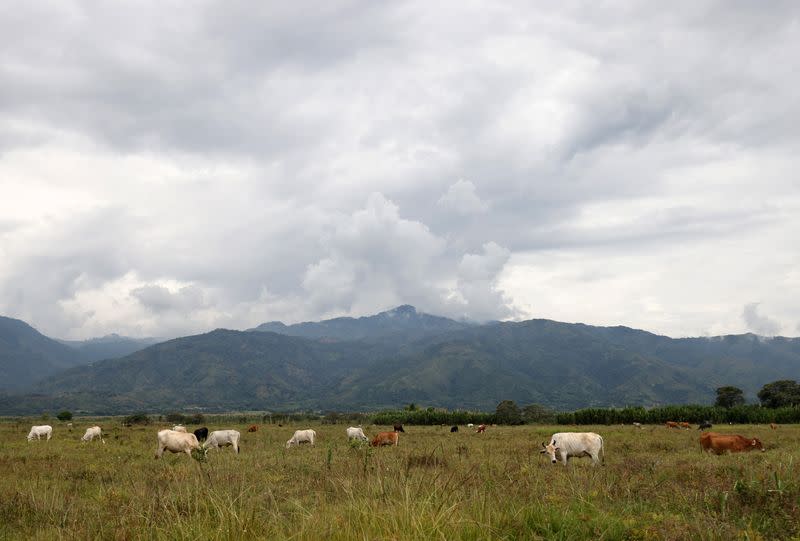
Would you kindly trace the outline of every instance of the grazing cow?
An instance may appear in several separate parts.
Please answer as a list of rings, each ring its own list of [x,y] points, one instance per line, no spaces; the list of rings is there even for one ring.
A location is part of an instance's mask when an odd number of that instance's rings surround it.
[[[316,432],[312,429],[307,429],[303,430],[296,430],[291,438],[287,441],[286,446],[287,449],[294,445],[299,445],[303,443],[309,443],[313,446],[315,442]]]
[[[247,431],[250,433],[253,433],[258,431],[258,425],[251,425],[248,429]]]
[[[775,423],[770,423],[770,428],[774,430],[778,428],[778,425]]]
[[[468,422],[467,427],[470,428],[474,427],[474,424],[473,423],[469,423]]]
[[[602,437],[595,433],[585,433],[570,432],[566,433],[556,433],[551,436],[549,445],[542,442],[543,449],[539,452],[549,455],[552,463],[557,464],[559,454],[562,462],[567,467],[569,457],[576,457],[591,456],[593,466],[604,460],[604,442]]]
[[[175,453],[185,453],[190,456],[193,449],[200,449],[200,445],[196,436],[192,433],[188,433],[166,429],[158,432],[157,436],[158,446],[155,455],[156,459],[160,458],[165,450]]]
[[[239,448],[240,432],[236,430],[217,430],[210,433],[204,445],[205,448],[211,448],[218,449],[221,447],[232,446],[235,452],[238,454],[240,449]]]
[[[52,427],[49,425],[40,425],[36,426],[32,426],[27,438],[28,441],[32,441],[34,437],[38,440],[43,436],[46,436],[46,440],[50,441],[52,434]]]
[[[760,440],[756,438],[747,438],[740,435],[728,434],[723,434],[711,432],[704,432],[700,438],[701,447],[707,452],[713,452],[718,455],[728,452],[734,453],[735,452],[751,451],[757,449],[762,451],[766,450]]]
[[[205,441],[208,437],[209,432],[207,427],[202,427],[195,430],[194,433],[198,440],[199,441]]]
[[[97,426],[93,426],[86,429],[85,433],[81,439],[82,442],[92,441],[95,437],[99,438],[102,443],[106,443],[105,442],[102,437],[102,432],[101,427]]]
[[[181,425],[174,425],[172,429],[173,431],[186,433],[187,431],[185,427]]]
[[[677,422],[671,421],[667,421],[665,424],[667,428],[679,428],[679,424]]]
[[[638,422],[633,422],[632,425],[637,428],[641,429],[642,428],[642,424]]]
[[[480,425],[479,425],[476,431],[476,433],[484,433],[488,425],[482,424]]]
[[[699,425],[698,430],[704,430],[712,428],[713,425],[712,425],[710,421],[706,420],[707,421],[704,421]]]
[[[453,426],[450,428],[450,432],[453,433],[459,432],[457,431],[459,430],[458,426]]]
[[[368,439],[364,433],[362,427],[350,427],[346,429],[346,433],[349,440],[358,440],[366,442]]]
[[[690,423],[686,422],[680,422],[679,425],[680,428],[683,428],[690,429]]]
[[[391,445],[397,446],[399,443],[399,435],[397,431],[391,432],[381,432],[376,435],[371,442],[371,446],[373,447]]]
[[[405,432],[403,428],[402,424],[394,424],[393,426],[393,430],[396,432]]]
[[[73,427],[73,423],[72,422],[68,422],[67,425],[69,431],[72,431]]]

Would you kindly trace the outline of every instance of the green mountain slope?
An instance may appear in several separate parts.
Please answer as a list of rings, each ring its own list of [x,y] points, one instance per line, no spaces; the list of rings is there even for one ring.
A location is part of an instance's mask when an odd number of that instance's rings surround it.
[[[766,339],[749,335],[708,338],[674,339],[623,327],[599,327],[542,320],[517,322],[382,335],[386,328],[379,325],[375,335],[366,334],[358,341],[296,337],[268,332],[243,332],[222,330],[163,342],[119,359],[104,360],[56,374],[37,384],[34,394],[0,397],[0,413],[21,413],[63,408],[113,414],[138,409],[157,411],[176,409],[238,410],[313,409],[365,410],[402,405],[411,402],[451,408],[493,409],[504,398],[523,404],[542,403],[561,410],[593,406],[652,405],[674,403],[712,403],[716,386],[731,384],[745,389],[752,401],[761,385],[779,379],[800,379],[800,338]]]
[[[20,389],[31,385],[38,380],[82,363],[83,359],[77,352],[62,344],[43,335],[23,321],[0,316],[0,390]]]

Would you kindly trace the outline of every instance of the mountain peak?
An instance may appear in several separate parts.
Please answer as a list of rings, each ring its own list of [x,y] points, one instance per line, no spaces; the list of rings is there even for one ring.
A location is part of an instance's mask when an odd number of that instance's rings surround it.
[[[411,305],[404,304],[387,311],[383,313],[390,316],[397,316],[397,315],[409,317],[418,315],[418,313],[415,307]]]

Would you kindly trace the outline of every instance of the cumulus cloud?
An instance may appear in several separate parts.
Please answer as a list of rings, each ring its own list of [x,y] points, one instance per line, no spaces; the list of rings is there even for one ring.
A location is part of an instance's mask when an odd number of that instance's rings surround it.
[[[156,284],[150,284],[145,286],[137,287],[131,291],[131,295],[134,297],[148,309],[158,313],[170,310],[191,311],[204,307],[204,295],[202,289],[193,285],[185,286],[173,291],[164,286]]]
[[[397,205],[378,192],[369,196],[364,208],[343,217],[324,238],[323,244],[326,257],[308,266],[303,282],[305,293],[315,312],[329,315],[372,313],[401,303],[411,303],[427,311],[449,315],[467,313],[476,318],[501,317],[508,315],[507,300],[495,290],[495,280],[509,253],[492,242],[486,245],[483,254],[465,254],[460,260],[455,248],[448,245],[447,240],[434,234],[422,223],[402,217]],[[452,305],[450,286],[455,283],[462,302],[468,307]]]
[[[461,179],[448,187],[447,191],[437,200],[437,205],[447,210],[450,210],[459,214],[468,214],[484,212],[488,211],[488,204],[480,199],[476,192],[476,187],[472,182]]]
[[[742,317],[746,324],[748,329],[760,335],[769,336],[774,336],[780,333],[781,327],[780,323],[767,316],[758,313],[758,308],[760,303],[750,303],[744,306],[742,313]]]
[[[101,333],[155,334],[199,332],[218,326],[245,328],[273,318],[289,322],[338,315],[362,315],[406,302],[431,312],[481,319],[539,317],[635,326],[676,336],[740,332],[749,328],[740,310],[755,297],[770,307],[770,320],[786,329],[800,318],[796,269],[800,207],[795,170],[800,147],[797,57],[799,6],[788,1],[764,8],[713,1],[680,6],[566,3],[546,10],[530,3],[320,2],[311,9],[277,2],[254,4],[237,1],[183,7],[146,1],[126,6],[20,3],[0,15],[0,297],[0,313],[27,320],[51,335],[78,338]]]

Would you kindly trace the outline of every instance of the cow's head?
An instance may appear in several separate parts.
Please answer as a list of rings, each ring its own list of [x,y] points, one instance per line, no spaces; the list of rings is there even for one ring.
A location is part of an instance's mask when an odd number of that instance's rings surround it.
[[[551,443],[546,445],[543,441],[542,444],[543,449],[539,452],[542,454],[548,454],[550,458],[552,463],[555,464],[558,462],[557,455],[559,448],[555,440],[552,440]]]
[[[287,441],[286,446],[287,449],[291,447],[292,445],[296,445],[297,443],[294,438],[292,438]]]
[[[750,443],[751,447],[754,449],[758,449],[762,451],[762,452],[766,451],[762,443],[759,439],[755,438],[753,438]]]

